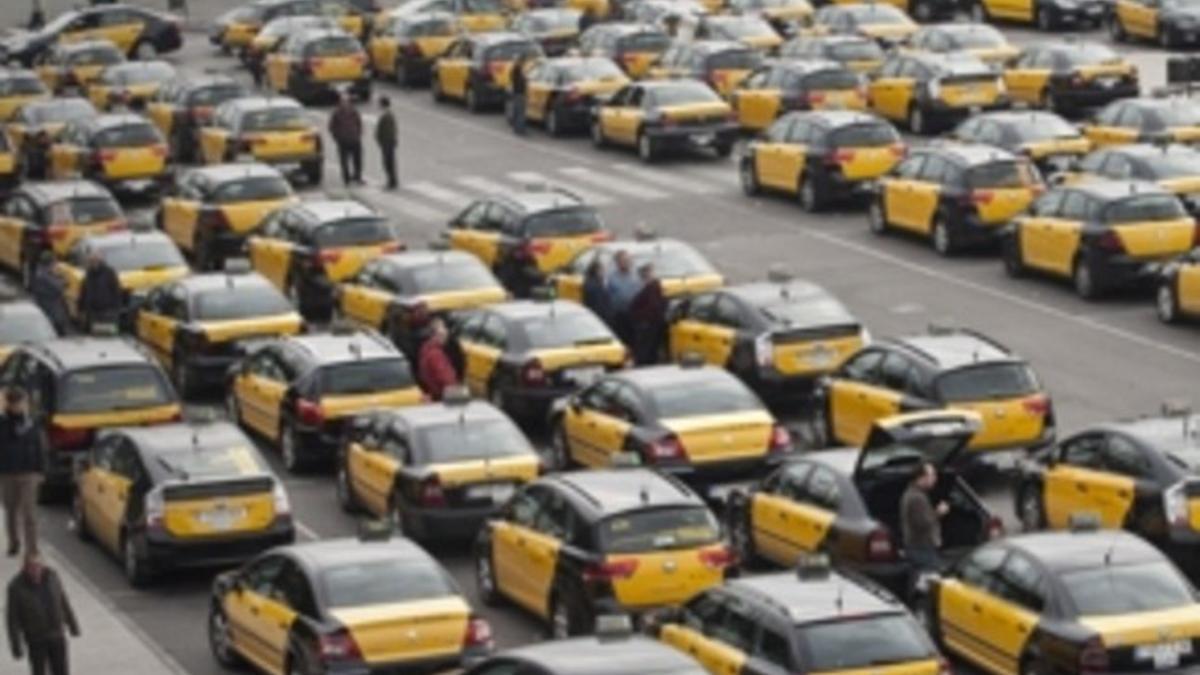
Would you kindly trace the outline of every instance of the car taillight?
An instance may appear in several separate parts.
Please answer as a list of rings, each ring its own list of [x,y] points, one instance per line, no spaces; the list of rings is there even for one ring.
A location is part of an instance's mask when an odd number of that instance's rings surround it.
[[[732,550],[725,546],[721,546],[716,548],[701,550],[698,554],[702,564],[712,569],[724,569],[733,566],[736,562],[736,555]]]
[[[1107,672],[1109,668],[1109,660],[1108,653],[1099,637],[1093,637],[1086,642],[1079,654],[1079,672],[1084,675]]]
[[[422,506],[431,507],[438,507],[446,505],[446,497],[438,476],[434,475],[421,481],[418,487],[418,501]]]
[[[403,50],[404,55],[411,58],[420,58],[423,56],[419,45],[415,43],[406,44]]]
[[[1082,75],[1077,73],[1072,76],[1069,82],[1071,86],[1083,86],[1086,81]]]
[[[595,563],[585,566],[582,573],[584,580],[589,582],[627,579],[633,576],[638,567],[638,560],[633,558]]]
[[[74,450],[85,449],[91,442],[93,432],[89,429],[74,429],[62,427],[56,424],[51,424],[48,435],[50,446],[55,450]]]
[[[297,399],[295,406],[295,413],[300,422],[308,426],[318,426],[324,424],[324,412],[319,402],[310,401],[305,399]]]
[[[518,259],[530,261],[535,260],[538,256],[547,254],[551,249],[551,243],[545,240],[532,239],[524,242],[514,250],[514,257]]]
[[[895,557],[896,551],[888,531],[881,528],[872,531],[867,537],[866,550],[868,560],[879,562],[882,561],[892,561]]]
[[[1051,406],[1049,397],[1043,394],[1032,396],[1023,400],[1022,404],[1025,411],[1032,415],[1044,415],[1049,412]]]
[[[488,75],[494,83],[498,83],[500,78],[503,74],[506,63],[501,61],[492,61],[487,63],[486,67]]]
[[[541,362],[536,358],[525,363],[521,369],[521,379],[524,384],[537,386],[544,385],[546,381],[546,373]]]
[[[1116,231],[1110,229],[1102,232],[1097,241],[1097,247],[1104,251],[1112,253],[1124,253],[1125,249],[1124,244],[1119,235]]]
[[[808,105],[813,106],[819,105],[825,102],[827,97],[824,92],[815,91],[807,93],[806,98]]]
[[[469,618],[463,644],[463,649],[472,648],[481,648],[490,649],[493,645],[493,635],[491,627],[487,620],[480,617],[473,616]]]
[[[1005,532],[1005,528],[1003,523],[1000,518],[993,516],[989,518],[987,528],[987,535],[989,540],[996,540],[1002,538]]]
[[[679,439],[675,436],[671,435],[656,440],[648,444],[647,449],[649,457],[645,458],[653,463],[665,460],[675,460],[685,458],[685,451],[683,446]]]
[[[603,230],[593,233],[591,236],[591,241],[595,243],[600,243],[614,240],[614,236],[612,232],[607,230]]]
[[[907,146],[903,144],[894,144],[888,147],[893,156],[898,158],[902,158],[906,157],[907,153]]]
[[[320,658],[323,662],[359,660],[362,656],[358,646],[347,629],[342,629],[329,633],[318,636],[318,649]]]
[[[150,152],[157,157],[165,158],[168,154],[168,147],[164,144],[157,144],[150,147]]]
[[[161,486],[152,489],[148,491],[143,499],[143,511],[145,526],[151,529],[161,527],[165,508],[165,504]]]
[[[785,452],[790,450],[792,442],[791,435],[788,429],[782,425],[776,424],[773,428],[771,434],[769,448],[769,452]]]
[[[69,227],[65,225],[51,225],[45,229],[47,239],[52,242],[62,241],[62,240],[66,239],[69,233]]]
[[[324,65],[324,60],[321,58],[310,58],[305,61],[305,66],[309,73],[314,73]]]
[[[320,250],[314,255],[319,264],[326,265],[336,264],[341,259],[342,253],[340,250],[333,249],[331,250]]]

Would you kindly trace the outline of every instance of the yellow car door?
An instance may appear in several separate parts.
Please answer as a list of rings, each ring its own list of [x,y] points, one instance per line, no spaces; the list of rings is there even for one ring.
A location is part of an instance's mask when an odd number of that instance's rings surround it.
[[[494,565],[498,585],[503,592],[517,603],[542,616],[548,614],[548,602],[561,543],[556,539],[534,529],[531,523],[527,525],[510,522],[495,524],[492,530]],[[514,504],[514,510],[528,507]],[[529,499],[525,494],[520,499]]]
[[[497,262],[500,237],[500,207],[492,205],[487,201],[479,201],[470,206],[454,219],[446,235],[450,247],[473,255],[489,267],[494,267]]]
[[[777,88],[769,88],[761,89],[748,87],[731,93],[731,102],[737,114],[739,123],[743,129],[755,131],[763,129],[770,125],[778,116],[781,108],[782,90]]]
[[[982,613],[984,605],[988,600],[987,594],[959,579],[948,578],[939,583],[936,601],[940,635],[949,649],[966,657],[977,664],[996,668],[996,672],[1012,672],[999,663],[1000,659],[989,649],[984,646],[989,644],[987,633],[990,627],[985,626]],[[991,551],[978,551],[973,555],[975,566],[983,567],[987,573],[995,573],[1004,558],[1004,551],[999,548]]]
[[[391,454],[380,448],[368,448],[356,443],[351,446],[347,459],[347,467],[351,488],[356,498],[373,514],[380,517],[385,517],[389,515],[396,472],[401,463]]]
[[[672,623],[663,627],[659,635],[661,641],[692,657],[709,673],[714,675],[723,674],[736,675],[741,672],[747,658],[743,651],[718,640],[709,637],[700,631],[683,624]]]
[[[798,123],[790,129],[771,128],[765,141],[756,144],[754,155],[755,166],[759,181],[764,186],[779,190],[793,191],[797,189],[804,170],[804,163],[807,152],[807,145],[801,142],[794,142],[799,140],[795,127],[804,123]]]
[[[898,67],[892,70],[893,74],[889,75],[887,65],[880,77],[871,82],[868,87],[868,99],[871,109],[880,115],[894,121],[903,121],[907,119],[909,106],[913,98],[913,93],[916,81],[911,76],[900,76]]]
[[[620,410],[615,400],[615,394],[618,387],[615,382],[603,382],[580,394],[576,404],[567,407],[563,419],[563,430],[568,450],[573,460],[585,466],[597,468],[610,466],[613,455],[622,451],[632,426]]]
[[[96,512],[98,527],[95,533],[97,537],[110,551],[119,552],[121,548],[121,537],[132,481],[127,477],[117,472],[112,465],[100,471],[96,487],[98,494],[96,502]]]
[[[282,291],[286,292],[288,288],[294,245],[285,239],[262,237],[251,237],[246,244],[251,265],[254,269]]]
[[[1044,220],[1044,233],[1042,239],[1044,262],[1043,269],[1061,276],[1071,276],[1074,266],[1081,243],[1083,227],[1083,223],[1069,218],[1053,218]]]
[[[288,387],[285,371],[274,355],[266,350],[254,355],[247,361],[242,373],[234,380],[234,393],[239,405],[239,416],[246,425],[273,440],[278,439],[281,419],[282,406]]]
[[[290,652],[290,627],[298,614],[288,606],[282,591],[275,588],[269,597],[263,599],[260,605],[258,614],[254,622],[256,635],[265,648],[269,672],[284,672]]]
[[[1010,96],[1015,100],[1036,106],[1044,104],[1044,96],[1048,82],[1052,74],[1050,64],[1052,56],[1038,52],[1033,52],[1021,56],[1013,67],[1005,70],[1002,75],[1002,79]]]
[[[226,152],[231,135],[228,130],[215,127],[205,127],[200,130],[200,147],[201,155],[204,164],[216,164],[224,162],[226,157]]]
[[[340,309],[343,316],[352,321],[376,329],[381,329],[389,306],[393,298],[390,293],[358,283],[351,282],[340,286]]]
[[[793,566],[802,554],[817,551],[825,540],[837,514],[813,502],[810,496],[813,491],[807,488],[807,483],[815,479],[824,482],[837,479],[823,469],[811,471],[809,465],[798,465],[789,469],[775,488],[769,492],[758,492],[753,495],[751,503],[751,519],[755,550],[779,565]],[[811,474],[821,473],[819,477]]]
[[[874,422],[878,419],[900,413],[903,394],[892,388],[891,384],[900,384],[912,372],[905,359],[897,354],[886,354],[877,350],[868,350],[853,357],[842,366],[830,382],[827,393],[828,430],[834,439],[847,445],[860,446],[866,439]]]
[[[1200,314],[1200,263],[1192,262],[1182,266],[1177,275],[1177,298],[1181,310],[1189,314]]]
[[[1021,661],[1026,654],[1026,645],[1039,621],[1040,606],[1036,611],[1011,600],[1002,598],[990,592],[981,593],[976,600],[984,629],[981,636],[989,648],[986,663],[998,672],[1019,672]],[[1002,577],[1033,581],[1032,588],[1037,588],[1036,584],[1042,577],[1040,570],[1022,554],[1013,552],[1005,561],[999,573]]]
[[[489,326],[489,330],[502,330],[499,319],[490,316],[481,318],[478,324],[470,323],[463,329],[470,334],[460,336],[459,340],[464,360],[464,380],[473,395],[485,397],[490,393],[490,386],[496,366],[502,354],[500,345],[487,342],[493,334],[482,334],[485,324]]]
[[[1146,476],[1150,474],[1149,464],[1139,448],[1118,436],[1099,434],[1086,434],[1065,442],[1062,447],[1062,461],[1047,469],[1044,475],[1044,506],[1047,524],[1056,529],[1069,528],[1071,515],[1089,513],[1099,517],[1102,527],[1117,529],[1124,528],[1136,494],[1136,475]]]
[[[3,214],[0,218],[0,262],[12,270],[20,269],[22,262],[22,248],[24,239],[25,221],[20,218]]]
[[[177,324],[176,319],[157,312],[157,306],[151,306],[152,309],[143,308],[137,314],[135,331],[139,340],[150,347],[159,358],[167,365],[171,365],[174,355],[174,347]]]

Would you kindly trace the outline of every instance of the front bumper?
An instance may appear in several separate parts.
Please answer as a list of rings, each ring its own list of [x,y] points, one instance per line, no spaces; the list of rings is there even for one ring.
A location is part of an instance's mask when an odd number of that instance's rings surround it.
[[[497,506],[445,507],[434,508],[413,506],[406,504],[402,507],[402,530],[408,536],[422,540],[471,540],[476,536],[484,522],[495,514]]]
[[[145,549],[139,552],[154,567],[163,568],[206,567],[232,564],[244,561],[272,547],[291,544],[296,537],[291,517],[277,518],[267,530],[252,533],[190,539],[180,539],[161,529],[147,530],[138,543]]]
[[[1099,25],[1106,18],[1108,10],[1104,3],[1093,2],[1078,5],[1071,7],[1064,7],[1060,3],[1052,5],[1051,10],[1055,19],[1061,23],[1075,25]]]

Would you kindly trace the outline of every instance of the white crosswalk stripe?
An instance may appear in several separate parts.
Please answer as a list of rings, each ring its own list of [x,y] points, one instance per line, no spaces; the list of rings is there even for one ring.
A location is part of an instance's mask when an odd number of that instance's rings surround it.
[[[594,171],[584,167],[569,167],[558,170],[563,174],[575,179],[592,184],[608,191],[639,199],[652,200],[666,198],[668,194],[659,190],[632,182],[610,175]]]
[[[449,210],[440,211],[415,200],[393,192],[371,189],[367,195],[371,202],[385,209],[394,209],[404,217],[417,221],[430,222],[440,222],[447,221],[455,213]]]
[[[621,175],[654,184],[668,189],[700,195],[711,193],[711,186],[697,182],[685,175],[681,175],[670,172],[643,168],[629,163],[618,162],[613,164],[614,169]]]
[[[477,192],[487,195],[510,192],[513,186],[508,186],[480,176],[464,176],[455,179],[456,182],[469,188]]]
[[[587,203],[593,205],[604,205],[613,203],[614,199],[571,182],[555,178],[551,178],[536,172],[520,171],[518,172],[510,172],[507,176],[520,183],[526,185],[548,185],[560,187],[573,193]]]
[[[416,193],[422,197],[448,205],[456,211],[466,206],[472,200],[469,196],[429,181],[420,181],[402,185],[402,191]]]

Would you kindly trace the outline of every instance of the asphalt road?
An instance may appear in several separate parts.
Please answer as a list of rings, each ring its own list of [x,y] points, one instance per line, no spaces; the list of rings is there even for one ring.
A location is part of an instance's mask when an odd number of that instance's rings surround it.
[[[382,175],[377,154],[368,146],[366,157],[368,186],[350,193],[388,212],[411,248],[433,241],[443,223],[475,195],[547,181],[573,189],[597,203],[610,226],[622,235],[643,224],[695,244],[734,282],[757,279],[773,263],[783,263],[799,276],[818,281],[842,298],[877,337],[924,330],[930,322],[951,322],[983,331],[1030,359],[1054,398],[1061,434],[1094,422],[1156,410],[1165,399],[1200,399],[1200,333],[1196,327],[1170,328],[1157,323],[1149,297],[1134,294],[1091,305],[1076,298],[1068,287],[1041,280],[1010,280],[994,257],[982,255],[940,260],[926,244],[896,236],[879,239],[868,232],[864,214],[850,209],[813,218],[783,198],[742,196],[732,161],[687,156],[647,168],[623,150],[596,151],[586,139],[555,140],[535,131],[525,140],[511,136],[498,115],[471,115],[455,105],[435,105],[426,90],[403,92],[391,85],[377,85],[376,92],[392,96],[401,127],[401,192],[381,192]],[[210,571],[174,575],[147,591],[130,590],[115,561],[75,540],[66,528],[66,509],[48,509],[45,535],[123,612],[188,671],[198,675],[222,672],[208,654],[203,631]],[[304,538],[351,536],[355,522],[339,510],[329,476],[287,477],[286,481]],[[483,609],[503,647],[541,639],[540,626],[519,611]],[[217,56],[200,33],[192,33],[184,51],[167,57],[185,71],[236,70],[235,61]],[[1166,58],[1153,48],[1124,48],[1139,66],[1146,86],[1162,84]],[[450,547],[437,552],[468,594],[475,595],[466,547]],[[0,27],[12,27],[26,20],[29,6],[23,0],[0,4]],[[192,1],[197,24],[235,4],[232,0]],[[988,502],[1009,520],[1012,511],[1004,489],[988,488]],[[324,193],[343,196],[334,157],[328,158]],[[1062,38],[1013,29],[1007,31],[1017,43]],[[369,122],[375,107],[364,106]],[[51,0],[51,10],[67,5]]]

